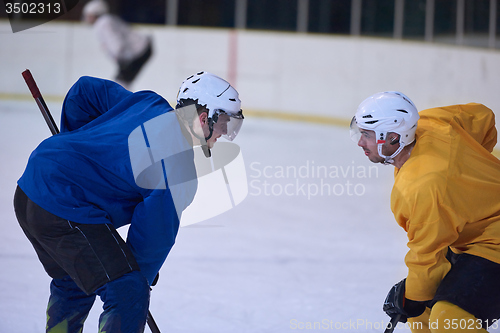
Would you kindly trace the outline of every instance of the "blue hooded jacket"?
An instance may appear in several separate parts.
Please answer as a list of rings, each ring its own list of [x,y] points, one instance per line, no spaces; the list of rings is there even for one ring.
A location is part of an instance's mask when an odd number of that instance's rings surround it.
[[[161,267],[174,243],[179,226],[180,213],[193,199],[196,189],[196,182],[182,187],[183,203],[176,206],[167,179],[176,173],[171,170],[194,170],[192,147],[183,134],[172,108],[165,99],[151,91],[130,92],[112,81],[82,76],[69,91],[63,103],[61,122],[61,133],[44,140],[31,154],[25,172],[17,183],[31,200],[52,214],[77,223],[94,224],[110,223],[117,228],[130,224],[127,241],[143,273],[151,283]],[[150,141],[164,142],[175,151],[183,151],[182,158],[154,159],[151,152],[146,160],[138,164],[155,165],[160,176],[159,183],[164,185],[153,188],[145,188],[138,185],[137,173],[131,161],[130,138],[132,132],[138,133],[137,128],[142,129],[144,136],[140,135],[146,152],[151,150]],[[165,139],[148,137],[144,124],[155,124],[158,135],[164,135]]]

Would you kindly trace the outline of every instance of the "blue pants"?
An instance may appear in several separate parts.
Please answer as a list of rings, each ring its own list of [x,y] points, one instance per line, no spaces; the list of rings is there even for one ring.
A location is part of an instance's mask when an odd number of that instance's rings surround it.
[[[59,279],[53,279],[50,288],[50,297],[47,309],[47,322],[46,331],[52,333],[73,333],[82,332],[84,322],[98,294],[103,302],[103,311],[99,319],[99,332],[114,333],[132,333],[143,332],[145,327],[149,304],[150,289],[146,278],[138,271],[132,271],[115,280],[107,283],[92,294],[88,295],[79,288],[69,276]]]

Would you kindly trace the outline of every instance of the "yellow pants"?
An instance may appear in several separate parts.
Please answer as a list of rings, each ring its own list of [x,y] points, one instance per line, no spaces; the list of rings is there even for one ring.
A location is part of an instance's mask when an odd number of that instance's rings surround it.
[[[408,324],[411,329],[412,333],[440,333],[444,332],[451,333],[451,332],[458,333],[486,333],[487,331],[481,327],[481,321],[471,314],[459,307],[451,303],[444,301],[438,301],[433,307],[431,311],[428,307],[426,310],[421,316],[408,319]]]

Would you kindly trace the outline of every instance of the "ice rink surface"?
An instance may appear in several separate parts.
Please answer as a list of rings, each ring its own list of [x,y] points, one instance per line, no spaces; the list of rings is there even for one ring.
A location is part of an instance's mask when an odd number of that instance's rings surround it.
[[[153,288],[150,309],[162,333],[268,333],[311,331],[382,332],[389,319],[382,310],[383,301],[391,286],[407,275],[403,260],[406,250],[406,234],[395,222],[390,209],[390,193],[393,182],[393,167],[372,164],[350,138],[348,128],[247,117],[240,133],[234,142],[241,147],[247,174],[249,194],[242,203],[226,213],[200,223],[181,228],[175,245],[161,271],[158,285]],[[2,161],[0,165],[0,217],[2,225],[0,235],[0,332],[43,332],[45,327],[45,309],[48,298],[50,278],[46,275],[31,246],[18,225],[13,212],[12,199],[17,180],[22,173],[30,153],[50,133],[34,102],[30,100],[0,100],[0,134]],[[87,321],[84,332],[96,332],[102,303],[97,300]],[[59,121],[60,103],[50,102],[49,107]],[[396,331],[410,331],[402,325]]]

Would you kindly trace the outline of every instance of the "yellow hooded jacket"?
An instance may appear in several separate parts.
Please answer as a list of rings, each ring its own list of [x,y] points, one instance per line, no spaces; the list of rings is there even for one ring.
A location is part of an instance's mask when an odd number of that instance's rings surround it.
[[[391,196],[391,208],[399,225],[407,232],[409,251],[404,259],[408,268],[408,276],[406,282],[406,298],[417,301],[432,300],[440,283],[451,267],[445,257],[449,246],[456,253],[466,253],[482,257],[500,264],[500,161],[491,153],[496,143],[497,135],[493,111],[483,105],[472,103],[430,109],[421,111],[416,134],[416,142],[409,158],[400,169],[395,169],[395,181]]]

